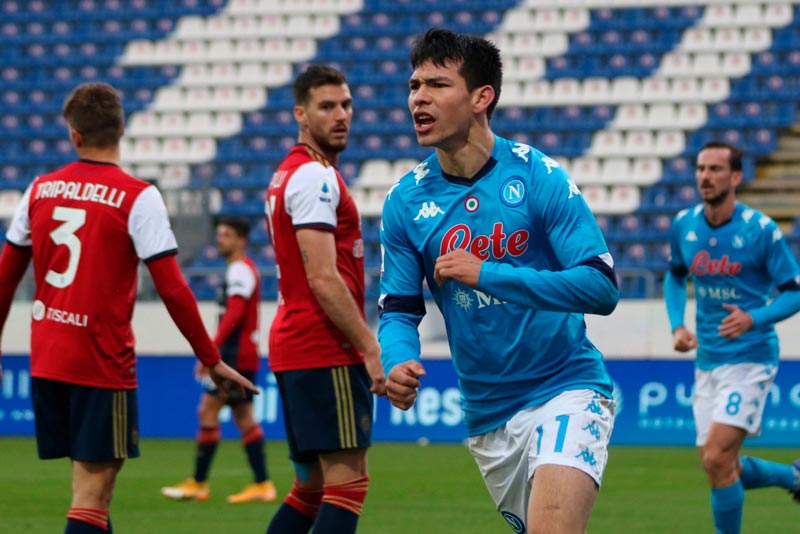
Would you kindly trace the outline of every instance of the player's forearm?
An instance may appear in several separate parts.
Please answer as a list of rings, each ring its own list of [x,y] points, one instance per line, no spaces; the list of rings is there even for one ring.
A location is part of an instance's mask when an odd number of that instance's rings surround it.
[[[418,329],[422,316],[396,312],[389,312],[381,315],[378,330],[378,340],[381,346],[381,359],[385,374],[389,374],[392,368],[401,363],[413,359],[420,360],[421,348]]]
[[[613,311],[619,299],[619,290],[605,273],[589,265],[582,265],[562,271],[545,271],[493,262],[485,262],[481,268],[478,289],[484,291],[501,300],[532,308],[550,311],[607,315]]]
[[[190,344],[196,356],[206,367],[210,367],[219,362],[221,358],[219,352],[209,336],[202,321],[195,298],[182,275],[174,256],[168,256],[146,263],[150,272],[157,290],[174,322],[180,331]]]
[[[755,326],[777,323],[791,316],[800,311],[800,290],[788,290],[780,293],[767,305],[753,310],[747,310],[750,314],[753,320]]]
[[[16,289],[25,273],[31,257],[31,247],[19,247],[6,242],[0,255],[0,335],[2,333]]]
[[[339,328],[360,352],[367,353],[376,349],[376,340],[374,335],[364,319],[362,311],[357,304],[344,280],[338,274],[332,276],[313,278],[309,280],[309,284],[324,312],[337,328]]]
[[[241,324],[243,323],[246,311],[246,302],[243,297],[237,295],[228,298],[226,304],[225,312],[220,321],[214,340],[215,345],[219,347],[225,343],[238,329]]]
[[[684,325],[684,317],[687,300],[687,281],[686,277],[680,277],[668,271],[664,281],[664,296],[668,315],[672,331]]]

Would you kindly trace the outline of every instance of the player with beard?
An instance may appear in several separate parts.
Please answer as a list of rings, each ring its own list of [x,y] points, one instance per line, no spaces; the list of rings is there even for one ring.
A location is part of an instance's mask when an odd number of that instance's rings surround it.
[[[294,86],[294,116],[300,129],[298,142],[274,173],[267,192],[267,219],[279,274],[278,308],[269,334],[269,362],[276,378],[282,400],[290,456],[295,468],[295,484],[266,530],[271,534],[307,533],[312,526],[315,534],[354,534],[368,489],[367,450],[371,442],[373,393],[383,394],[385,378],[380,363],[380,347],[364,316],[364,261],[360,217],[355,203],[337,169],[339,153],[346,148],[353,113],[351,92],[343,74],[330,66],[312,65],[297,77]]]
[[[740,532],[745,490],[769,486],[783,487],[800,501],[800,461],[787,465],[739,455],[745,438],[759,435],[766,401],[778,369],[779,347],[774,324],[795,314],[800,308],[800,269],[776,223],[769,217],[736,201],[736,189],[742,181],[742,151],[725,143],[713,142],[705,145],[698,154],[696,165],[697,184],[703,203],[678,212],[672,226],[670,268],[664,283],[665,300],[673,333],[674,349],[681,352],[697,349],[693,410],[701,462],[711,487],[711,505],[717,533],[728,534]],[[693,279],[695,289],[697,334],[687,328],[684,321],[688,277]]]

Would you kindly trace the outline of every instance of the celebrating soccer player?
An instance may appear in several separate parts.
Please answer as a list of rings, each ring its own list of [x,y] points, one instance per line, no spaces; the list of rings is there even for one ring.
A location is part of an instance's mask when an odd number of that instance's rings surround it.
[[[259,365],[258,336],[260,288],[260,278],[256,265],[246,254],[250,225],[244,220],[232,217],[219,219],[216,226],[217,250],[228,263],[220,299],[220,320],[214,340],[225,362],[254,382]],[[234,421],[240,432],[245,452],[255,481],[236,494],[227,497],[229,503],[270,502],[277,498],[274,483],[269,479],[264,449],[264,431],[253,417],[253,394],[247,391],[243,397],[236,392],[224,393],[212,383],[207,383],[205,370],[199,363],[195,372],[203,381],[207,389],[202,395],[198,412],[200,427],[197,437],[194,475],[175,486],[161,488],[162,495],[175,499],[193,499],[203,501],[210,497],[208,474],[221,437],[219,413],[224,406],[230,406]]]
[[[732,534],[740,532],[745,489],[773,486],[784,487],[800,501],[800,460],[791,466],[740,455],[744,438],[759,435],[766,400],[778,370],[778,341],[773,325],[800,310],[800,269],[776,223],[766,215],[736,201],[735,192],[742,179],[742,151],[725,143],[713,142],[705,145],[697,156],[696,181],[703,203],[678,213],[672,225],[670,269],[665,279],[664,290],[675,350],[685,352],[697,348],[693,410],[702,465],[711,486],[711,505],[717,533]],[[697,335],[683,324],[687,295],[687,279],[691,276],[695,287]],[[770,302],[774,288],[779,292]]]
[[[603,475],[613,423],[612,383],[600,353],[587,338],[582,313],[611,314],[619,297],[613,262],[599,228],[576,185],[557,162],[532,147],[494,135],[488,123],[500,95],[502,71],[499,49],[484,39],[433,28],[417,40],[412,51],[409,103],[419,143],[436,151],[403,178],[389,191],[384,205],[381,238],[384,251],[379,332],[389,400],[403,410],[412,407],[425,370],[421,362],[417,328],[425,312],[422,282],[426,282],[445,320],[453,363],[458,376],[470,448],[498,510],[516,533],[583,534]]]
[[[267,218],[280,276],[278,306],[269,337],[269,359],[282,399],[290,455],[295,467],[295,484],[266,531],[271,534],[307,533],[313,524],[314,532],[354,534],[368,489],[366,454],[371,441],[373,393],[383,394],[385,379],[380,361],[380,347],[364,316],[364,262],[360,218],[357,207],[336,167],[339,154],[347,144],[353,111],[351,94],[343,73],[329,67],[314,64],[297,77],[294,84],[295,118],[299,126],[299,141],[273,174],[267,193]]]
[[[27,189],[9,227],[0,262],[0,326],[4,325],[14,293],[32,257],[36,287],[32,309],[31,384],[38,452],[41,459],[69,457],[72,461],[72,502],[67,517],[66,534],[110,533],[109,509],[116,476],[126,458],[139,457],[136,366],[131,321],[136,294],[138,261],[143,259],[172,318],[218,385],[228,388],[231,381],[241,390],[257,391],[253,384],[226,364],[205,330],[194,298],[176,262],[177,245],[161,195],[154,186],[130,176],[119,168],[119,141],[124,131],[122,103],[113,87],[99,82],[79,85],[66,100],[63,110],[71,142],[80,160],[52,173],[37,177]]]

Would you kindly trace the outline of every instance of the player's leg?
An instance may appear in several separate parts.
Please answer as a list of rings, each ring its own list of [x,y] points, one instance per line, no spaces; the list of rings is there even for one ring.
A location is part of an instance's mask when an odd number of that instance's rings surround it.
[[[67,515],[66,534],[87,534],[97,532],[111,532],[109,510],[116,477],[125,459],[139,457],[138,438],[138,410],[136,390],[111,390],[74,385],[70,385],[69,417],[71,431],[70,442],[70,456],[73,462],[73,494],[72,505]]]
[[[266,533],[271,534],[305,534],[309,532],[318,514],[323,494],[323,481],[319,461],[294,461],[295,477],[293,486],[271,520]],[[290,443],[290,455],[293,450]]]
[[[369,482],[367,467],[367,450],[371,443],[373,395],[370,391],[371,380],[364,365],[337,367],[325,370],[323,377],[329,407],[324,417],[327,438],[320,442],[320,461],[324,482],[322,504],[312,532],[316,534],[350,534],[355,533],[367,494]]]
[[[306,534],[311,528],[318,514],[323,492],[323,482],[317,454],[312,451],[300,451],[300,444],[304,442],[309,433],[309,410],[313,409],[312,400],[306,391],[314,391],[313,383],[319,371],[279,371],[275,376],[281,398],[289,455],[295,470],[295,479],[293,486],[272,518],[266,532],[270,534]]]
[[[219,412],[225,404],[225,400],[218,391],[206,391],[202,394],[198,408],[198,417],[199,427],[196,439],[196,449],[193,476],[173,486],[161,487],[161,494],[171,499],[194,499],[200,501],[206,501],[210,496],[210,487],[208,481],[208,474],[221,438],[219,419]]]
[[[73,495],[70,509],[67,515],[67,522],[65,534],[89,534],[110,532],[109,511],[116,477],[123,464],[123,460],[111,460],[113,461],[95,462],[72,461],[72,485]]]
[[[367,448],[358,448],[320,454],[320,462],[324,481],[322,501],[317,519],[313,530],[313,534],[344,534],[355,533],[359,518],[362,512],[368,489],[369,479],[367,468]]]
[[[607,462],[609,441],[613,430],[614,414],[614,402],[590,390],[566,391],[547,403],[535,413],[535,426],[536,442],[531,448],[529,458],[534,471],[531,480],[531,494],[527,509],[528,533],[581,534],[585,532]]]
[[[491,432],[469,438],[469,446],[497,508],[514,532],[583,533],[602,477],[607,458],[607,447],[613,427],[613,402],[587,390],[565,392],[542,405],[526,409],[518,413],[503,426]]]
[[[711,488],[711,505],[716,529],[719,534],[734,534],[740,532],[744,498],[744,487],[739,479],[738,466],[738,458],[746,433],[743,429],[715,422],[711,426],[704,446],[700,448],[702,466],[708,478]]]
[[[598,490],[596,481],[583,471],[572,467],[550,464],[538,466],[531,484],[531,495],[528,508],[528,534],[581,534],[585,532]]]
[[[266,462],[264,435],[263,428],[254,420],[252,398],[231,404],[234,421],[241,434],[243,447],[253,474],[253,483],[246,486],[242,492],[228,496],[227,501],[231,503],[239,503],[255,501],[271,502],[277,499],[277,494],[274,484],[269,478]]]

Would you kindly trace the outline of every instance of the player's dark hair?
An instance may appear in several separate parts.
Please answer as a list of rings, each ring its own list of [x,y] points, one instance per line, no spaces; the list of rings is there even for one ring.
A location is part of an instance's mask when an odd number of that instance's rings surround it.
[[[69,125],[81,135],[85,146],[99,148],[109,148],[117,145],[124,132],[124,112],[119,96],[114,88],[110,84],[93,82],[80,85],[74,89],[65,101],[62,112],[64,118]]]
[[[467,89],[471,91],[478,87],[489,85],[494,89],[495,97],[487,109],[487,116],[490,120],[500,96],[502,83],[502,62],[499,49],[491,42],[481,37],[465,34],[460,34],[444,29],[432,28],[415,40],[411,53],[411,65],[414,70],[427,61],[431,61],[435,66],[443,67],[448,63],[460,64],[459,73],[465,80]]]
[[[232,228],[238,237],[248,239],[251,230],[251,226],[248,221],[237,217],[221,217],[216,220],[215,226],[221,226],[223,225]]]
[[[707,149],[728,149],[729,153],[729,164],[732,171],[742,171],[742,161],[744,154],[743,150],[736,147],[728,143],[717,141],[712,141],[705,144],[701,149],[701,151]]]
[[[325,85],[339,85],[348,84],[345,75],[337,69],[326,65],[316,64],[312,64],[295,79],[293,90],[294,101],[298,105],[304,105],[308,102],[311,89]]]

